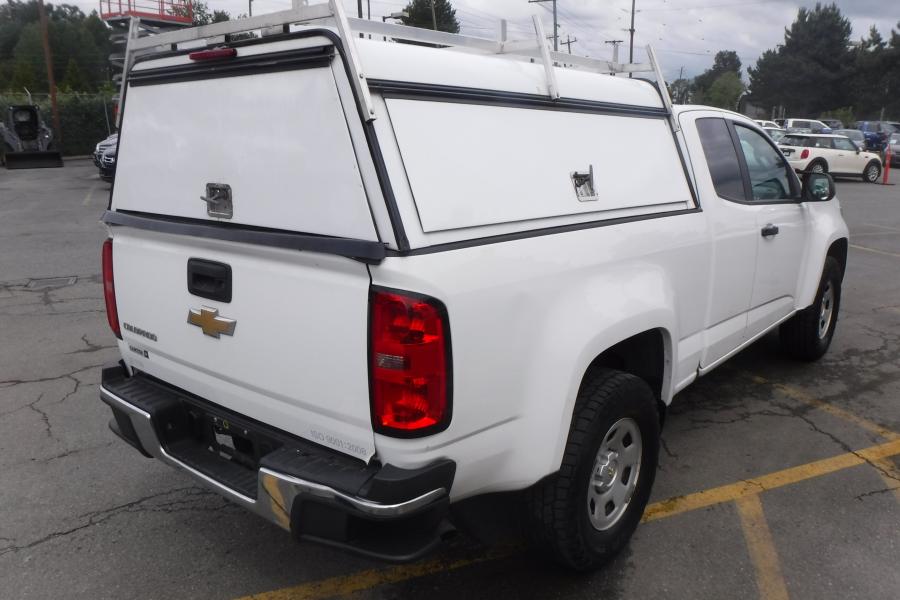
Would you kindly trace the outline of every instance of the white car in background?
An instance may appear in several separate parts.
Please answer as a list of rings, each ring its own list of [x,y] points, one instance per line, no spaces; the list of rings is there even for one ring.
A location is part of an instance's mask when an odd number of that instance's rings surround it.
[[[861,177],[864,181],[875,183],[880,179],[882,171],[882,160],[877,154],[864,151],[847,137],[830,134],[805,134],[791,133],[784,136],[779,142],[779,146],[792,167],[798,172],[807,171],[821,173],[830,173],[836,176],[846,176]]]
[[[762,128],[767,129],[771,128],[774,129],[782,129],[779,125],[773,121],[769,120],[755,120],[754,122]]]
[[[764,127],[763,129],[768,136],[775,142],[778,143],[787,133],[786,131],[780,128]]]
[[[831,134],[833,130],[821,121],[810,119],[786,119],[778,121],[785,130],[789,132],[825,134]]]

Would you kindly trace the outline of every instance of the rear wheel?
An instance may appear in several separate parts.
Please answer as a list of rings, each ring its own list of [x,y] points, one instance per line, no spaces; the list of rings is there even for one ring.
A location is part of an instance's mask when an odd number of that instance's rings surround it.
[[[824,160],[818,159],[812,162],[808,167],[807,170],[814,173],[828,173],[828,165]]]
[[[873,160],[868,163],[862,175],[863,180],[870,183],[876,183],[880,179],[882,170],[881,166],[878,162]]]
[[[791,356],[800,360],[813,361],[824,355],[831,343],[837,323],[841,294],[841,267],[835,258],[827,257],[822,276],[815,300],[811,306],[801,311],[780,327],[780,340],[783,348]]]
[[[659,446],[659,419],[654,395],[646,382],[636,376],[611,369],[601,368],[588,375],[579,393],[561,466],[558,473],[535,486],[530,497],[530,511],[538,541],[564,566],[581,571],[595,569],[616,555],[625,545],[637,526],[647,502],[655,475]]]

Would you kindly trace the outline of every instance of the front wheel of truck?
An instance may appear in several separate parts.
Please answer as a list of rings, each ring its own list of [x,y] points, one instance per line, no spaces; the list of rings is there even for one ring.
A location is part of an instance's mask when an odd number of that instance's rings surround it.
[[[529,504],[536,540],[564,566],[580,571],[596,569],[616,555],[628,541],[638,524],[649,497],[657,466],[659,446],[659,420],[655,398],[647,383],[634,375],[601,367],[589,375],[582,384],[577,398],[570,430],[559,472],[536,485],[530,495]]]
[[[838,319],[841,296],[842,270],[837,260],[832,257],[827,257],[824,265],[822,278],[813,304],[795,315],[781,326],[779,331],[781,345],[785,352],[792,357],[800,360],[813,361],[823,356],[828,349],[833,338]]]

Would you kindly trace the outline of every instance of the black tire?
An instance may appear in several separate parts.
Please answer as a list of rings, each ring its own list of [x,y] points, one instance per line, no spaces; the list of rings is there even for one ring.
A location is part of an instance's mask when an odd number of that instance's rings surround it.
[[[786,353],[796,359],[807,361],[815,361],[826,353],[833,338],[837,324],[840,305],[842,270],[837,260],[832,257],[827,257],[824,265],[822,278],[813,304],[798,313],[788,321],[781,325],[779,332],[781,344]],[[827,327],[822,335],[823,312],[827,312],[828,308],[823,309],[826,291],[830,287],[831,291]]]
[[[657,466],[659,449],[659,418],[655,396],[647,383],[634,375],[606,368],[597,368],[587,375],[577,397],[571,426],[559,473],[540,481],[529,493],[528,506],[535,540],[561,564],[574,570],[587,571],[598,568],[617,554],[629,540],[640,520],[649,497]],[[640,435],[641,453],[637,472],[626,473],[625,467],[611,476],[614,485],[626,482],[631,475],[636,478],[630,499],[625,500],[620,516],[605,530],[599,530],[592,523],[589,487],[592,483],[598,453],[607,436],[614,437],[613,426],[628,420],[637,425]]]
[[[872,159],[866,166],[862,174],[863,181],[871,183],[877,183],[881,177],[882,171],[881,165],[876,161]]]
[[[828,173],[829,169],[828,165],[826,161],[822,159],[815,159],[808,165],[806,170],[807,172]],[[817,165],[821,167],[821,170],[816,170]]]

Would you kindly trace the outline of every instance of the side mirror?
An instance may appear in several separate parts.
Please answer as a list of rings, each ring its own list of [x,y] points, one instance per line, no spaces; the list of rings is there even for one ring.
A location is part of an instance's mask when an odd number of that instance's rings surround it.
[[[805,172],[802,181],[803,185],[802,200],[805,202],[822,202],[832,200],[835,196],[835,185],[834,181],[830,175],[826,173],[819,173]]]

